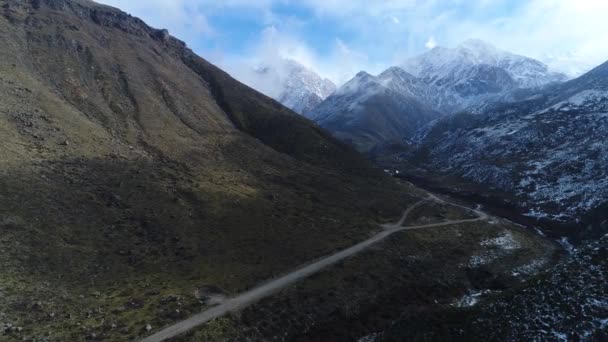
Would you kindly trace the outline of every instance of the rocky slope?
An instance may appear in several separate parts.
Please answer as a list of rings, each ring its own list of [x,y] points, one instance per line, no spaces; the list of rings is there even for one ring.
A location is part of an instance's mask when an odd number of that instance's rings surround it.
[[[86,0],[0,0],[0,18],[0,160],[0,340],[76,341],[85,339],[117,341],[132,340],[202,309],[210,297],[233,294],[304,262],[365,238],[379,220],[397,217],[410,198],[401,187],[383,176],[354,152],[314,124],[267,97],[238,82],[188,49],[182,42],[118,10]]]
[[[415,78],[398,68],[392,68],[376,77],[362,71],[306,116],[331,132],[340,139],[356,146],[360,151],[369,152],[377,146],[392,141],[400,141],[410,136],[418,129],[429,122],[440,117],[440,113],[432,109],[419,100],[416,94],[427,91],[424,85],[417,83]]]
[[[335,84],[328,79],[324,79],[311,70],[293,60],[282,60],[274,65],[265,66],[257,68],[257,74],[260,78],[254,78],[250,85],[272,97],[287,107],[300,114],[306,115],[336,90]]]
[[[417,152],[401,157],[445,175],[453,175],[487,187],[485,192],[497,191],[514,195],[513,204],[530,217],[580,225],[581,222],[596,224],[594,229],[606,230],[598,215],[604,210],[608,196],[608,163],[605,137],[608,132],[608,62],[575,80],[545,89],[523,101],[488,106],[482,114],[462,114],[443,119],[421,132],[417,139]]]

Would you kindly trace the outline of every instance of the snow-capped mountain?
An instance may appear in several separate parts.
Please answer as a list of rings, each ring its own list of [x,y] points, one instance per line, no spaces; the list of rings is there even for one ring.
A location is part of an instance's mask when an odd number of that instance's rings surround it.
[[[553,82],[564,82],[567,78],[566,74],[550,71],[548,66],[537,60],[498,49],[490,44],[480,40],[466,40],[454,49],[436,47],[426,53],[408,60],[402,65],[403,69],[418,77],[428,81],[432,84],[440,84],[442,80],[448,80],[454,78],[459,78],[459,72],[473,66],[485,65],[502,69],[507,72],[520,88],[538,87]]]
[[[344,140],[353,142],[360,150],[367,151],[386,143],[410,138],[413,132],[430,121],[441,116],[455,113],[472,107],[481,112],[492,103],[516,101],[535,91],[540,87],[565,81],[567,77],[563,74],[553,72],[539,61],[500,50],[482,41],[470,40],[453,49],[437,47],[424,54],[409,60],[401,67],[391,67],[376,77],[362,72],[306,115]]]
[[[435,97],[429,100],[433,107],[447,113],[452,113],[485,102],[490,102],[502,99],[515,89],[536,88],[552,83],[567,81],[567,75],[551,71],[545,64],[533,59],[500,50],[489,44],[479,40],[469,40],[452,49],[441,47],[436,47],[424,54],[407,60],[401,67],[434,89]]]
[[[518,102],[491,106],[482,114],[459,114],[441,119],[423,131],[418,138],[424,161],[419,166],[488,186],[488,191],[498,191],[513,194],[518,199],[514,202],[527,216],[566,222],[581,222],[593,215],[608,218],[606,211],[608,200],[608,145],[605,140],[608,135],[608,62],[577,79],[540,90],[536,94]]]
[[[253,80],[250,85],[269,96],[273,97],[287,107],[301,114],[306,114],[330,95],[336,90],[336,85],[329,80],[321,77],[313,71],[293,60],[283,60],[274,65],[258,67],[256,71],[258,78]]]
[[[427,87],[423,84],[418,82],[416,78],[399,68],[392,68],[376,77],[362,71],[334,93],[307,115],[311,119],[334,134],[338,138],[353,144],[361,151],[368,152],[379,145],[390,142],[399,142],[413,134],[416,130],[434,119],[438,118],[442,115],[419,100],[419,95],[427,92]]]

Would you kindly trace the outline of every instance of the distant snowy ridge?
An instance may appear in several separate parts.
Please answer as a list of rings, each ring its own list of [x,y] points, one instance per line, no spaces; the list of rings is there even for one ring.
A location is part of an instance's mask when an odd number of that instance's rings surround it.
[[[467,40],[454,49],[437,47],[421,55],[407,60],[401,67],[427,85],[433,96],[425,99],[436,109],[449,114],[490,102],[503,101],[510,98],[512,92],[518,89],[538,88],[549,84],[564,82],[569,78],[564,74],[552,71],[542,62],[498,49],[488,43],[478,40]]]
[[[500,50],[482,41],[470,40],[453,49],[437,47],[424,54],[409,60],[401,66],[394,66],[375,76],[362,72],[338,89],[335,93],[305,115],[332,132],[340,139],[354,144],[359,150],[367,152],[388,144],[410,141],[416,131],[434,119],[459,112],[469,108],[475,108],[481,113],[489,104],[515,101],[535,91],[538,87],[559,83],[567,79],[565,75],[549,71],[547,66],[538,61]]]
[[[482,65],[499,68],[507,72],[519,88],[530,88],[539,87],[550,83],[567,81],[568,77],[565,74],[549,70],[548,66],[537,60],[498,49],[490,44],[480,40],[466,40],[454,49],[436,47],[426,53],[408,60],[402,65],[403,69],[420,78],[427,80],[432,84],[437,84],[448,79],[464,79],[458,74],[470,67]]]
[[[321,77],[313,71],[293,60],[283,60],[273,65],[267,65],[258,67],[256,71],[260,78],[252,86],[277,100],[287,107],[300,114],[305,114],[309,112],[336,90],[336,85],[329,80]],[[270,83],[267,88],[272,89],[271,93],[255,85]]]

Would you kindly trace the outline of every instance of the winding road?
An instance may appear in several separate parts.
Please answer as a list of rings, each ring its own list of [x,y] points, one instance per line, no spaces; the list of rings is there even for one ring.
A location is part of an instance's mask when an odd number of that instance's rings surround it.
[[[210,308],[185,320],[172,325],[144,339],[140,342],[160,342],[179,335],[214,319],[242,309],[289,286],[298,281],[362,251],[393,234],[403,231],[439,227],[486,220],[490,217],[484,212],[440,199],[432,194],[428,194],[428,198],[420,201],[406,209],[402,217],[397,223],[383,225],[384,230],[368,239],[353,246],[297,269],[289,273],[260,285],[248,291],[228,299],[221,304]],[[411,226],[403,226],[406,219],[414,209],[429,201],[447,204],[475,212],[479,216],[473,219],[453,220],[448,220],[439,223]]]

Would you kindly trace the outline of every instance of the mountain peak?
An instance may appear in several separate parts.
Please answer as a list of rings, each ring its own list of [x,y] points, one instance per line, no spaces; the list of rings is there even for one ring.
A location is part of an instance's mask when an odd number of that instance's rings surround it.
[[[373,77],[373,76],[365,71],[361,71],[357,73],[355,77],[358,78],[364,78]]]
[[[335,84],[328,79],[323,78],[308,67],[292,59],[280,59],[272,62],[273,63],[266,62],[253,69],[255,73],[245,81],[250,86],[280,102],[287,107],[298,113],[303,114],[311,110],[330,95],[336,90]]]
[[[283,79],[282,86],[282,90],[277,99],[286,106],[298,113],[304,114],[310,111],[335,91],[336,87],[334,83],[327,79],[323,78],[312,70],[296,61],[289,59],[285,62],[287,71]]]
[[[470,75],[469,69],[477,69],[481,64],[505,70],[516,83],[518,88],[529,88],[538,87],[550,83],[563,81],[568,78],[564,75],[550,71],[546,65],[537,60],[502,50],[480,39],[470,39],[463,42],[455,48],[436,48],[416,57],[409,59],[403,64],[403,68],[417,77],[424,79],[431,79],[442,84],[450,83],[445,78],[452,78],[456,75]],[[454,84],[459,83],[455,79]]]

